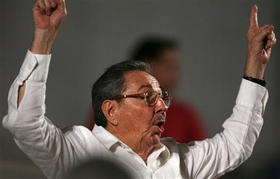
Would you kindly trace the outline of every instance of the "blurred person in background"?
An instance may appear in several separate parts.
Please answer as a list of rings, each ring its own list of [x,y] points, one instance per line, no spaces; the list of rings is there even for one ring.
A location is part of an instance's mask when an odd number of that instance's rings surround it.
[[[137,178],[216,178],[236,168],[250,157],[263,125],[263,116],[268,98],[268,92],[265,87],[264,74],[267,64],[270,59],[272,46],[276,43],[273,25],[258,26],[257,17],[257,6],[252,6],[250,25],[247,36],[248,40],[248,53],[247,62],[232,115],[224,122],[222,131],[211,138],[189,144],[178,143],[171,138],[160,138],[163,131],[166,114],[170,101],[167,93],[162,91],[158,81],[152,75],[147,65],[143,62],[131,61],[124,61],[111,66],[102,74],[94,84],[92,90],[92,104],[94,109],[96,125],[92,131],[83,126],[74,126],[63,132],[46,117],[46,84],[51,56],[51,50],[54,40],[67,13],[64,0],[38,0],[33,7],[33,14],[35,26],[33,40],[24,60],[18,75],[11,86],[8,96],[8,112],[3,121],[3,126],[11,132],[18,147],[30,157],[41,169],[48,178],[60,178],[67,172],[86,160],[98,157],[120,158]],[[62,59],[67,66],[67,59]]]
[[[141,61],[149,64],[153,75],[158,80],[163,91],[168,91],[168,92],[172,98],[171,104],[167,112],[166,121],[164,127],[165,129],[161,137],[170,137],[175,138],[177,142],[186,143],[193,141],[206,139],[207,133],[206,128],[198,113],[196,112],[195,108],[188,103],[182,101],[176,97],[174,98],[177,86],[180,79],[180,66],[179,61],[178,46],[175,41],[170,39],[158,36],[150,36],[144,38],[138,42],[132,51],[129,60]]]

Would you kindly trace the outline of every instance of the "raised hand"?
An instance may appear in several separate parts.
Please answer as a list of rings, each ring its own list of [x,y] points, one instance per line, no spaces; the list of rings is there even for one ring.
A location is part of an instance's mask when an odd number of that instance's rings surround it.
[[[38,0],[33,7],[33,15],[35,24],[35,28],[43,29],[58,28],[63,21],[67,13],[64,0]]]
[[[67,13],[65,2],[65,0],[38,0],[33,7],[33,15],[35,28],[34,37],[31,48],[32,53],[46,54],[50,53],[50,50],[53,42],[58,31],[60,26],[65,18]]]
[[[271,49],[274,44],[275,46],[276,40],[275,35],[273,31],[275,26],[271,25],[265,25],[261,27],[259,27],[257,18],[257,14],[258,10],[256,5],[253,5],[252,10],[251,8],[250,24],[249,29],[247,34],[248,46],[248,57],[245,72],[245,76],[251,77],[259,79],[263,79],[266,65],[270,58],[271,54]]]

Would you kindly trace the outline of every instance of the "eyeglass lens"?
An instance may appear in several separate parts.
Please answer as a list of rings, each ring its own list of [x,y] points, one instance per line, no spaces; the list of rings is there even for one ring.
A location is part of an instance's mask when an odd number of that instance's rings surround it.
[[[170,101],[167,95],[167,93],[165,93],[161,96],[157,93],[148,93],[147,99],[147,103],[150,105],[154,105],[160,97],[162,98],[166,106],[169,107],[170,103]]]

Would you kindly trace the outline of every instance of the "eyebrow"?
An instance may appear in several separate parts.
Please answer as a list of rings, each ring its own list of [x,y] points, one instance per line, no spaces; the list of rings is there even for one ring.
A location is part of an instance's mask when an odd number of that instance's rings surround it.
[[[145,84],[143,85],[142,85],[138,88],[137,92],[138,91],[144,88],[151,88],[153,87],[149,84]]]

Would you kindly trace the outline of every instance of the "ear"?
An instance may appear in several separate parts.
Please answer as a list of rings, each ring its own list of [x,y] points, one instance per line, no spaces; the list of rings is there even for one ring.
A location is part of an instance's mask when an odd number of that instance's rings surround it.
[[[115,126],[119,125],[118,124],[118,120],[116,118],[116,113],[118,109],[119,105],[115,100],[107,100],[103,101],[103,102],[101,106],[102,111],[108,122]]]

